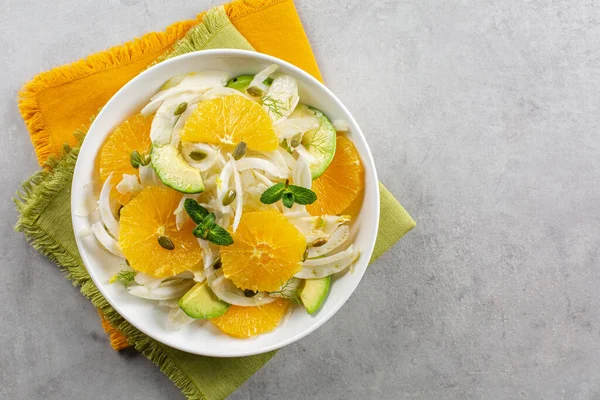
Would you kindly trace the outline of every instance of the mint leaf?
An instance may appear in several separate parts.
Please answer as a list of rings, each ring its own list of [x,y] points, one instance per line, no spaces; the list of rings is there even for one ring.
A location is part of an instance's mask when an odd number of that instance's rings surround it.
[[[300,186],[290,185],[289,184],[288,188],[294,195],[294,201],[299,204],[304,205],[313,204],[317,199],[317,195],[311,190]]]
[[[209,231],[207,236],[207,240],[217,245],[224,246],[228,246],[233,244],[233,240],[229,232],[218,225],[214,225]]]
[[[294,194],[290,191],[285,191],[287,192],[283,193],[282,198],[283,205],[288,208],[292,208],[292,207],[294,204],[295,198]]]
[[[210,213],[195,200],[189,198],[184,201],[184,208],[191,219],[197,224],[202,224],[205,217]]]
[[[283,193],[285,190],[285,183],[278,183],[264,191],[261,196],[260,201],[265,204],[272,204],[276,202],[282,198]]]
[[[203,225],[198,225],[193,229],[192,234],[198,238],[206,240],[208,240],[208,235],[211,229]]]
[[[216,218],[214,213],[211,213],[205,217],[204,220],[201,225],[206,228],[210,229],[217,224],[215,223]]]

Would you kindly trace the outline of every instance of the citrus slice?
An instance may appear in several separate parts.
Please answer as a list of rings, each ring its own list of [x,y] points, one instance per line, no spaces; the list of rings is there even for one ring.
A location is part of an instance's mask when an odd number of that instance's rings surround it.
[[[288,280],[301,269],[301,263],[306,246],[305,237],[282,214],[272,208],[268,210],[244,213],[241,218],[238,228],[232,235],[234,243],[230,246],[221,248],[222,267],[224,275],[234,283],[239,289],[249,289],[255,291],[276,291]]]
[[[116,186],[121,180],[123,174],[139,175],[139,170],[131,166],[130,157],[132,152],[137,151],[141,154],[148,154],[151,146],[150,135],[149,137],[152,119],[144,117],[140,114],[136,114],[129,118],[114,130],[103,145],[100,152],[100,162],[99,171],[102,182],[106,181],[109,176],[114,173],[113,181]],[[119,193],[114,186],[110,195],[123,205],[129,201],[130,197],[129,193],[124,194]]]
[[[222,316],[209,320],[223,332],[231,336],[241,338],[245,338],[269,332],[276,328],[286,313],[290,303],[282,299],[279,299],[268,304],[256,307],[230,306],[226,312]]]
[[[257,103],[242,96],[236,95],[230,95],[210,100],[200,102],[185,124],[180,136],[182,141],[232,145],[236,145],[241,141],[245,142],[250,149],[260,151],[272,151],[278,148],[278,140],[267,112]]]
[[[312,204],[307,206],[307,211],[313,215],[335,215],[339,214],[348,208],[357,197],[364,187],[364,170],[360,158],[356,149],[351,140],[344,136],[338,136],[335,155],[330,165],[321,176],[312,182],[312,190],[317,194],[317,200]]]
[[[121,211],[120,222],[119,245],[130,265],[135,270],[159,278],[169,277],[190,269],[200,262],[202,255],[197,239],[193,236],[192,231],[195,225],[192,221],[187,221],[180,230],[177,230],[174,212],[179,205],[182,195],[170,189],[149,186],[129,202]]]

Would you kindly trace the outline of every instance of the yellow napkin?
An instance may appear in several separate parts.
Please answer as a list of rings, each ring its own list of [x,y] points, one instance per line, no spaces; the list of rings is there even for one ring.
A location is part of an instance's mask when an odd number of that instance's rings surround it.
[[[89,56],[82,60],[41,73],[25,85],[20,93],[19,106],[21,114],[27,126],[40,166],[51,155],[60,154],[64,143],[77,144],[73,132],[87,125],[92,117],[127,82],[144,70],[201,20],[203,13],[194,20],[181,21],[170,26],[163,32],[153,32],[129,42]],[[281,58],[305,70],[317,78],[321,78],[315,59],[292,0],[240,0],[226,5],[225,9],[232,23],[257,51]]]

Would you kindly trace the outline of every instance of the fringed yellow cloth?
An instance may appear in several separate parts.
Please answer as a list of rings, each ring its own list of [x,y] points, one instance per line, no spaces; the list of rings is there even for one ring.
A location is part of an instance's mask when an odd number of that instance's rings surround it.
[[[120,88],[165,53],[195,25],[201,20],[203,13],[195,19],[175,23],[162,32],[153,32],[129,42],[89,56],[74,63],[58,67],[38,75],[24,86],[20,93],[19,106],[21,114],[27,126],[40,166],[51,156],[59,154],[64,143],[75,144],[73,132],[83,127]],[[257,51],[272,55],[290,62],[321,79],[318,68],[293,2],[289,0],[239,0],[226,5],[225,10],[232,23]]]

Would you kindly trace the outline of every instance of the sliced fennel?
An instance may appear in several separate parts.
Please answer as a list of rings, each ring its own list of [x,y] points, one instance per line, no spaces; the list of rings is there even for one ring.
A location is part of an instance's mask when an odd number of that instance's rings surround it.
[[[345,270],[353,264],[359,256],[360,254],[359,250],[352,244],[348,249],[330,256],[316,259],[309,259],[303,262],[301,271],[294,275],[295,277],[305,279],[314,279],[323,278]]]
[[[103,247],[110,252],[118,257],[125,258],[117,242],[114,238],[110,236],[104,227],[101,222],[97,222],[93,224],[92,223],[91,228],[92,232]]]
[[[317,247],[308,247],[308,259],[319,257],[330,253],[345,243],[349,236],[350,232],[350,228],[346,225],[342,225],[337,228],[329,237],[324,245]]]
[[[124,194],[136,194],[140,192],[143,188],[139,182],[137,176],[132,174],[122,174],[122,180],[116,185],[116,189],[119,193]]]
[[[118,238],[120,228],[119,223],[114,216],[110,200],[110,193],[113,187],[112,183],[113,173],[107,179],[103,185],[100,195],[99,205],[99,209],[102,222],[112,236],[114,238]]]
[[[263,108],[267,111],[272,120],[276,122],[285,118],[291,115],[299,102],[298,85],[296,79],[288,75],[282,75],[275,78],[265,94],[261,99],[263,104]]]
[[[253,78],[246,90],[247,93],[254,97],[260,97],[268,90],[268,86],[264,82],[270,75],[276,71],[278,67],[276,64],[273,64],[256,74]]]

